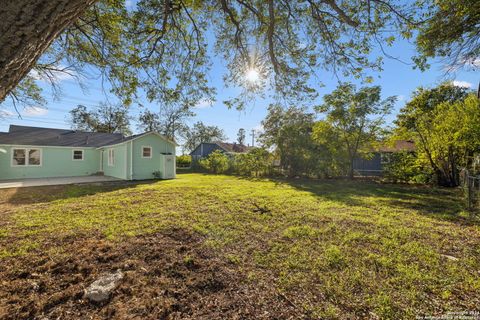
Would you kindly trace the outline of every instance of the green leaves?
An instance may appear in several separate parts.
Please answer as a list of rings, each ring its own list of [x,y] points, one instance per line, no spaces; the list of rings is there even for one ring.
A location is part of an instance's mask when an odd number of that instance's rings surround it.
[[[129,127],[130,123],[130,118],[128,115],[128,110],[122,105],[110,105],[106,103],[102,103],[94,110],[88,111],[86,107],[82,105],[80,105],[70,111],[71,121],[73,129],[87,131],[96,132],[119,133],[130,136],[131,132]]]
[[[417,47],[420,53],[414,60],[421,69],[426,68],[424,63],[426,58],[443,58],[447,64],[448,70],[454,71],[459,68],[466,67],[470,69],[479,69],[475,62],[480,56],[480,45],[478,38],[480,19],[480,3],[476,0],[440,0],[435,2],[436,5],[429,11],[424,23],[420,25],[419,32],[416,42]]]
[[[348,83],[342,83],[332,93],[324,96],[324,104],[316,107],[316,112],[325,113],[325,120],[317,122],[315,125],[312,136],[316,142],[325,146],[340,163],[346,160],[349,168],[348,173],[353,178],[353,160],[360,156],[360,151],[369,149],[374,142],[379,140],[383,131],[384,117],[389,114],[396,100],[396,97],[391,97],[381,100],[381,89],[379,86],[367,87],[363,87],[357,90],[354,84]]]
[[[209,126],[204,124],[203,122],[199,121],[194,124],[192,128],[188,129],[185,135],[185,142],[183,148],[188,151],[193,151],[200,143],[207,142],[222,141],[226,139],[224,131],[220,128],[216,126]]]
[[[229,160],[228,156],[223,153],[219,150],[215,150],[215,151],[211,153],[208,157],[200,160],[199,162],[200,166],[211,172],[219,174],[219,173],[223,173],[228,170],[229,166]]]
[[[205,76],[211,71],[212,56],[219,56],[228,70],[224,77],[225,84],[241,88],[239,94],[225,103],[229,107],[243,109],[253,98],[273,92],[272,96],[286,104],[309,103],[317,97],[316,88],[321,78],[313,79],[319,69],[327,70],[333,74],[363,78],[366,69],[381,70],[382,60],[371,55],[375,47],[386,43],[390,46],[401,32],[406,37],[422,13],[421,9],[392,1],[318,0],[295,1],[279,0],[213,0],[140,0],[133,6],[127,8],[123,0],[102,0],[96,2],[74,25],[61,34],[42,59],[48,62],[63,62],[75,66],[79,72],[86,72],[92,67],[110,84],[111,90],[126,105],[136,102],[144,93],[149,101],[191,106],[200,99],[214,100],[217,91]],[[261,79],[253,83],[246,80],[246,73],[252,69],[258,70]]]
[[[464,88],[457,87],[450,83],[444,83],[433,89],[418,88],[413,97],[401,111],[396,120],[397,127],[396,132],[413,139],[417,146],[418,160],[420,164],[431,169],[436,175],[436,179],[439,184],[445,186],[457,186],[459,182],[458,172],[460,168],[470,167],[472,161],[472,156],[480,147],[480,105],[478,99]]]

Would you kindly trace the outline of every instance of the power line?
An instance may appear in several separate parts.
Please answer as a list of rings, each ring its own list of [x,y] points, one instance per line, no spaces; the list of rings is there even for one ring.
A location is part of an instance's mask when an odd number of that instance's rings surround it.
[[[28,117],[16,118],[10,117],[6,117],[6,119],[10,119],[12,121],[19,121],[36,122],[50,124],[58,124],[65,125],[69,123],[65,121],[56,121],[52,120],[46,121],[37,119],[37,118]]]

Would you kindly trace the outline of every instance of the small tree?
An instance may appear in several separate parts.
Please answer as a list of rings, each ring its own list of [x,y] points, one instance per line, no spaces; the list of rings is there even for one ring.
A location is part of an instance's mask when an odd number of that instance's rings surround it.
[[[229,166],[229,158],[223,153],[219,150],[215,150],[215,151],[211,153],[208,157],[200,160],[199,162],[200,166],[209,171],[217,174],[226,172],[228,170]]]
[[[270,168],[272,163],[272,156],[266,149],[262,148],[252,148],[248,153],[244,154],[239,154],[235,156],[233,163],[234,171],[238,174],[242,175],[255,176],[259,176],[263,175],[268,174]]]
[[[421,165],[417,158],[416,154],[412,152],[402,151],[404,152],[393,153],[389,155],[389,161],[384,167],[384,177],[388,180],[392,182],[399,182],[406,183],[410,182],[421,183],[427,183],[431,176],[431,174],[428,169]]]
[[[262,121],[263,131],[259,136],[259,140],[265,147],[275,149],[276,154],[280,160],[281,166],[289,176],[294,176],[307,174],[312,174],[316,169],[319,157],[319,153],[316,145],[311,136],[313,126],[315,122],[314,118],[314,114],[307,112],[306,107],[290,107],[286,109],[279,105],[269,105],[267,117]]]
[[[185,135],[185,142],[183,146],[184,150],[189,151],[193,150],[201,143],[217,141],[222,141],[226,139],[224,131],[220,128],[216,126],[211,126],[207,125],[200,121],[195,123],[190,129],[188,129]]]
[[[237,140],[240,145],[244,145],[245,143],[246,136],[246,132],[244,128],[240,128],[237,134]]]
[[[364,87],[357,90],[353,84],[349,83],[340,84],[331,94],[324,95],[324,104],[318,107],[316,111],[326,113],[326,119],[319,122],[314,126],[313,139],[322,144],[327,145],[334,144],[337,150],[339,146],[348,161],[348,176],[352,179],[354,174],[353,165],[354,159],[358,157],[362,148],[367,148],[375,141],[376,141],[383,130],[384,118],[391,110],[396,100],[396,97],[389,97],[385,100],[381,100],[381,90],[379,86],[369,87]],[[327,135],[330,139],[326,140]]]

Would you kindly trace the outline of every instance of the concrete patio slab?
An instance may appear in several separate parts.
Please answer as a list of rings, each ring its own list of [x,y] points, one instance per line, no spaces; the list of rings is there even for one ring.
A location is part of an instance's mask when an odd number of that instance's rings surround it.
[[[123,181],[120,179],[108,176],[83,176],[81,177],[66,177],[44,178],[14,179],[16,180],[0,180],[0,189],[10,188],[29,187],[41,186],[58,185],[74,184],[89,183],[94,183],[116,181]]]

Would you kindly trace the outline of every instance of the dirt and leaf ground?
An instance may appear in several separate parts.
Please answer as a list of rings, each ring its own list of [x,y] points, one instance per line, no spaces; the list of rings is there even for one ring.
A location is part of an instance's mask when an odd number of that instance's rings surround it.
[[[176,180],[145,183],[117,183],[101,185],[64,186],[1,190],[0,196],[0,319],[7,319],[274,319],[409,319],[424,315],[443,315],[451,311],[480,311],[480,221],[463,210],[455,190],[381,184],[372,182],[286,180],[278,181],[245,179],[229,176],[182,174]],[[83,300],[83,290],[100,275],[118,269],[125,272],[125,279],[107,303],[95,305]]]

